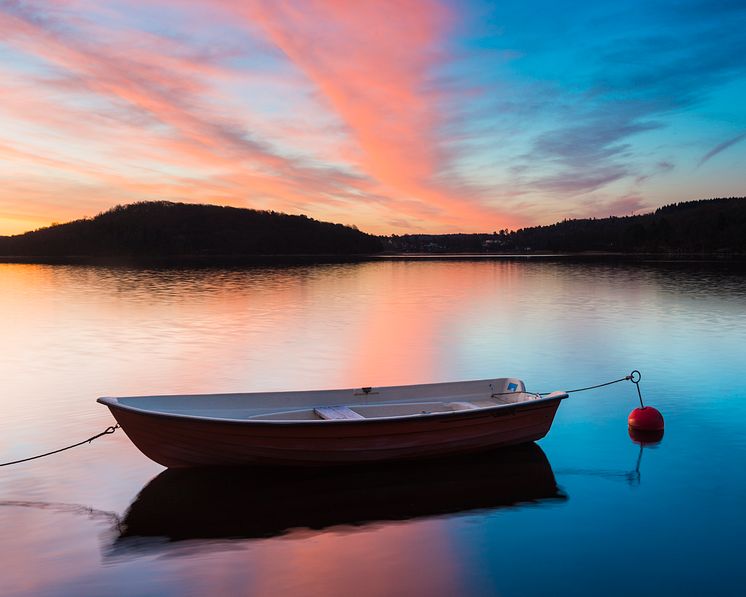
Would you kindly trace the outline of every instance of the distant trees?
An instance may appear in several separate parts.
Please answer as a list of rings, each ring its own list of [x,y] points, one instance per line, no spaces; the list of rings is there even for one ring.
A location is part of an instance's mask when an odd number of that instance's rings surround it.
[[[635,216],[565,220],[554,224],[511,231],[504,229],[482,234],[421,234],[378,237],[361,232],[354,227],[317,221],[306,216],[291,216],[279,212],[164,202],[148,202],[117,206],[96,216],[11,237],[0,237],[0,256],[50,257],[69,256],[116,257],[200,257],[211,259],[219,256],[264,255],[345,255],[378,253],[383,250],[395,252],[448,253],[570,252],[735,253],[746,254],[746,198],[724,198],[678,203],[662,207],[649,214]]]
[[[375,253],[382,249],[381,239],[344,225],[322,222],[303,216],[294,216],[271,211],[261,211],[209,205],[182,204],[167,202],[144,202],[128,205],[119,205],[90,219],[83,219],[11,237],[0,237],[0,255],[35,256],[130,256],[135,257],[261,255],[339,255]]]
[[[667,253],[746,253],[746,198],[719,198],[678,203],[662,207],[649,214],[633,216],[567,220],[550,225],[520,229],[516,231],[501,230],[490,234],[402,235],[385,238],[384,243],[387,250],[406,252],[502,252],[549,251],[572,252],[591,251],[631,253],[638,252]]]

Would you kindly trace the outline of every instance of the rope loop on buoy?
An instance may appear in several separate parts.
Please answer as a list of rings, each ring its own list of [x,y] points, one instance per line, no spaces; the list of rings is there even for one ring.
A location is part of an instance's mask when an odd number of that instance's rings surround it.
[[[105,435],[113,434],[121,426],[117,423],[116,425],[107,427],[104,431],[84,440],[68,446],[55,450],[26,458],[8,462],[0,463],[0,467],[12,465],[21,463],[41,458],[61,452],[88,443],[90,443],[94,440]]]
[[[641,408],[645,408],[644,407],[643,401],[639,385],[641,378],[641,373],[637,370],[633,370],[627,378],[635,385],[640,403]]]

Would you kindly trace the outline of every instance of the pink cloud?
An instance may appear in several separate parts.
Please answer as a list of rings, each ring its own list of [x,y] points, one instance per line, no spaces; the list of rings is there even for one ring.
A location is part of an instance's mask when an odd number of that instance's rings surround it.
[[[261,1],[254,2],[222,2],[226,9],[243,17],[248,28],[260,27],[265,34],[312,82],[349,129],[359,145],[360,154],[354,157],[361,169],[394,193],[414,200],[407,212],[463,225],[469,220],[500,217],[505,221],[506,215],[467,199],[435,181],[446,160],[441,150],[437,133],[442,117],[438,110],[440,94],[430,83],[431,72],[445,58],[438,48],[454,16],[440,3],[432,0],[388,1],[361,4],[332,0],[318,0],[298,5]],[[412,211],[418,201],[431,207]]]
[[[322,204],[326,193],[341,193],[340,186],[353,184],[358,180],[331,169],[308,167],[272,152],[266,144],[252,140],[228,119],[214,114],[200,101],[207,88],[196,74],[209,68],[158,50],[149,53],[145,46],[152,45],[152,36],[145,35],[145,43],[130,39],[120,47],[98,46],[82,40],[95,36],[91,34],[72,37],[58,34],[53,28],[45,28],[25,14],[0,13],[0,28],[7,43],[54,66],[59,74],[54,79],[36,82],[38,87],[10,88],[1,109],[42,128],[49,138],[59,133],[72,138],[104,136],[108,151],[115,151],[135,162],[145,153],[158,165],[170,164],[184,168],[212,169],[220,174],[216,185],[225,193],[227,188],[243,185],[253,193],[273,195],[282,201],[301,201],[311,193]],[[25,159],[28,163],[63,170],[125,187],[133,191],[169,189],[186,201],[194,198],[195,192],[178,192],[179,180],[169,176],[159,185],[139,183],[115,171],[122,162],[112,162],[112,167],[93,166],[84,159],[69,157],[66,146],[49,155],[19,148],[17,139],[12,145],[5,143],[6,152],[13,150],[14,159]],[[107,100],[125,119],[120,121],[55,101],[60,93],[68,90]],[[129,117],[138,113],[147,116],[147,120]],[[203,183],[198,188],[203,192],[212,185]]]
[[[123,26],[112,9],[86,3],[45,4],[45,8],[12,6],[0,12],[0,42],[46,68],[9,85],[0,112],[41,132],[29,141],[0,134],[6,154],[13,150],[13,161],[60,173],[87,198],[97,194],[101,210],[118,201],[151,199],[194,200],[278,209],[334,219],[379,232],[390,232],[392,222],[429,222],[434,229],[481,229],[509,223],[505,215],[480,203],[485,197],[457,181],[450,185],[437,179],[448,163],[438,136],[441,94],[429,77],[443,57],[437,49],[453,17],[442,5],[431,0],[358,4],[320,0],[297,5],[268,2],[222,2],[223,13],[213,18],[241,25],[254,48],[258,29],[270,47],[280,50],[294,73],[288,77],[272,72],[267,75],[288,85],[287,95],[304,98],[311,111],[288,121],[270,121],[248,101],[226,95],[226,85],[257,76],[190,42]],[[214,12],[214,3],[168,4],[192,20]],[[21,188],[8,177],[0,198],[6,212],[24,198],[10,195],[8,188]],[[54,198],[61,205],[70,200],[49,180],[48,199]],[[329,114],[323,124],[315,124],[318,109]],[[33,184],[36,198],[44,183],[41,178]],[[77,215],[91,215],[84,200]],[[304,154],[293,151],[303,144]]]

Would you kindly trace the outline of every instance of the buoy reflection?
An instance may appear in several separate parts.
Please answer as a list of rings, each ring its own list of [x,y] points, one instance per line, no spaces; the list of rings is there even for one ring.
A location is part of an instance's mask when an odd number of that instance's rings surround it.
[[[628,428],[629,435],[633,442],[642,446],[655,445],[661,442],[664,435],[664,429],[656,430],[646,430],[636,429],[632,427]]]

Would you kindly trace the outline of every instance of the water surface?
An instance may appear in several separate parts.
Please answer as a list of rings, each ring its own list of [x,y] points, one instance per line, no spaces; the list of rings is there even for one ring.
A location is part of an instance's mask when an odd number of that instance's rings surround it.
[[[455,595],[741,594],[744,581],[746,479],[743,470],[746,453],[746,278],[741,268],[719,264],[625,263],[481,259],[455,259],[232,269],[148,269],[0,264],[0,378],[2,382],[0,460],[11,460],[77,441],[104,429],[113,420],[96,396],[327,388],[518,376],[535,392],[574,388],[621,377],[634,367],[643,371],[643,396],[665,414],[667,431],[661,444],[641,448],[629,439],[625,418],[637,401],[633,385],[626,383],[573,396],[562,404],[550,434],[537,445],[462,460],[289,478],[280,474],[166,471],[140,454],[120,431],[70,452],[0,470],[0,595],[404,594]]]

